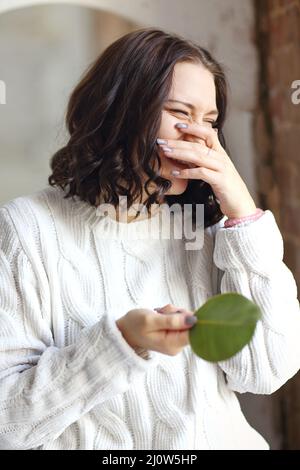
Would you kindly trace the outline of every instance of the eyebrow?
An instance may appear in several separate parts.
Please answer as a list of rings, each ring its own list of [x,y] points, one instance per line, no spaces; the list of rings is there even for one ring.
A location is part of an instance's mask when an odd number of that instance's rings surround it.
[[[168,99],[167,102],[175,102],[180,103],[188,107],[189,108],[194,111],[195,110],[195,106],[193,104],[178,100],[170,99]],[[210,111],[206,114],[212,115],[216,115],[217,117],[219,113],[218,110],[214,109]]]

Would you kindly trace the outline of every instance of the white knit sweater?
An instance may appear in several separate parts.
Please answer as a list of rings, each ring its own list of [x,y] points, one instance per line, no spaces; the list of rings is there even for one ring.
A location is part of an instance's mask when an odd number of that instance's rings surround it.
[[[127,224],[96,214],[96,209],[78,198],[63,199],[63,190],[48,187],[31,195],[14,199],[0,208],[0,449],[7,449],[241,449],[268,449],[268,444],[245,420],[234,391],[270,394],[282,385],[300,369],[300,317],[296,286],[293,276],[283,261],[283,241],[272,212],[267,210],[260,219],[230,228],[223,228],[225,217],[217,224],[205,230],[204,248],[194,251],[184,249],[182,240],[138,240],[148,222],[146,219]],[[176,357],[150,351],[148,358],[130,348],[114,322],[132,308],[154,308],[170,303],[192,310],[198,309],[213,293],[238,292],[255,301],[262,308],[263,320],[259,321],[252,342],[234,357],[217,364],[206,362],[194,354],[188,345]],[[114,237],[116,225],[121,227],[121,237]],[[130,235],[126,240],[122,235],[125,225]]]

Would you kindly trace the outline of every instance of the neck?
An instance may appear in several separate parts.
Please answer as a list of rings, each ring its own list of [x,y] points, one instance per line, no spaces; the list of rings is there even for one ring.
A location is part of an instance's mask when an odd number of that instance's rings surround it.
[[[145,203],[134,203],[128,210],[124,210],[117,208],[116,213],[116,220],[119,221],[129,223],[133,221],[138,221],[142,220],[149,219],[155,215],[159,210],[160,204],[155,204],[151,205],[149,212],[148,214],[145,204],[143,208],[138,206],[140,205],[138,204],[143,205]],[[136,216],[136,215],[140,209],[140,213]]]
[[[160,206],[164,200],[162,198],[159,204],[152,204],[150,207],[149,214],[146,208],[145,203],[149,196],[143,188],[142,202],[135,201],[132,206],[127,209],[126,205],[122,211],[122,207],[117,206],[113,213],[113,217],[116,221],[121,222],[129,223],[133,221],[138,221],[142,220],[149,219],[155,215],[159,210]],[[97,200],[97,205],[100,204],[100,197]],[[139,210],[142,212],[135,216]],[[139,207],[139,205],[142,206],[144,207]]]

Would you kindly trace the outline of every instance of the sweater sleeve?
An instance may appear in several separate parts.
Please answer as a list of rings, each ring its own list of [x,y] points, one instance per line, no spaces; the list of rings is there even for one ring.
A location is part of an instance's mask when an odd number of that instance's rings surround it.
[[[228,360],[218,363],[226,375],[228,386],[233,390],[241,393],[248,392],[260,394],[270,394],[278,389],[300,369],[300,314],[296,283],[292,274],[283,261],[283,240],[273,214],[270,210],[266,210],[264,214],[257,220],[237,225],[231,228],[224,228],[221,223],[215,227],[214,263],[218,270],[218,274],[214,277],[220,280],[218,293],[233,292],[238,292],[254,302],[260,307],[262,314],[262,319],[258,321],[253,338],[241,351]]]
[[[66,428],[95,406],[125,391],[150,367],[157,362],[157,354],[151,350],[145,355],[143,350],[140,355],[131,348],[123,337],[114,320],[107,315],[91,327],[84,328],[75,343],[61,349],[55,346],[52,333],[47,320],[47,301],[51,300],[51,293],[46,282],[47,277],[41,269],[42,263],[38,267],[32,264],[23,250],[12,219],[6,208],[0,208],[0,215],[0,449],[32,449],[58,437]]]

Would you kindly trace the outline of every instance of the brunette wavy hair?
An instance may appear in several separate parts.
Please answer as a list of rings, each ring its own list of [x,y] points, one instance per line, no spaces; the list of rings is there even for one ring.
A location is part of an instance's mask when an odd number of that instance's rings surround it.
[[[97,207],[99,201],[112,204],[117,208],[120,195],[126,195],[128,207],[142,199],[143,187],[148,197],[144,204],[149,212],[151,204],[163,200],[170,205],[176,203],[193,205],[193,219],[195,212],[195,204],[204,204],[204,223],[205,227],[215,224],[224,216],[210,185],[202,180],[189,180],[186,190],[180,195],[164,195],[172,183],[158,174],[161,164],[156,141],[161,122],[163,106],[168,97],[172,84],[173,69],[177,62],[187,62],[200,63],[213,74],[216,90],[216,103],[219,114],[215,125],[221,144],[225,149],[225,142],[222,129],[225,118],[227,102],[227,86],[223,69],[207,50],[190,40],[185,39],[175,34],[154,28],[143,28],[125,35],[114,42],[93,62],[71,94],[67,108],[66,119],[67,128],[70,135],[69,142],[52,156],[50,165],[52,172],[48,179],[50,186],[58,186],[66,192],[65,198],[77,195],[80,199]],[[148,187],[151,182],[155,184],[156,191],[149,193]],[[133,161],[133,154],[137,154],[137,161]],[[149,179],[144,180],[146,174]]]

